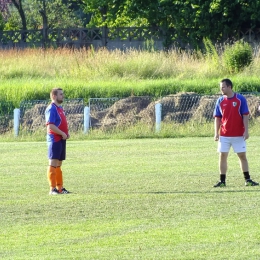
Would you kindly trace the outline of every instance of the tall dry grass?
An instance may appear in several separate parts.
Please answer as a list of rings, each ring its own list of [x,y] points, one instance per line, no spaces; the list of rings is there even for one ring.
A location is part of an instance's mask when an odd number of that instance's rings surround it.
[[[158,52],[151,52],[135,50],[129,50],[125,52],[117,50],[113,51],[109,51],[105,49],[101,49],[97,51],[82,49],[78,50],[62,49],[49,49],[45,50],[39,49],[27,49],[23,50],[14,50],[0,51],[0,79],[11,79],[24,77],[35,78],[42,78],[73,77],[88,80],[117,78],[134,79],[152,79],[177,77],[181,79],[186,79],[193,78],[195,74],[198,77],[203,77],[209,73],[214,77],[219,73],[221,68],[212,68],[212,64],[209,63],[204,55],[199,53],[184,52],[180,50],[173,50],[166,53],[162,51]]]
[[[87,98],[93,96],[98,97],[116,95],[128,95],[131,93],[137,94],[162,95],[177,91],[212,92],[218,91],[218,81],[222,78],[231,76],[237,85],[241,84],[246,85],[246,89],[254,89],[259,85],[260,61],[260,52],[257,45],[254,49],[255,53],[253,63],[243,71],[235,75],[229,75],[222,65],[221,50],[217,58],[208,53],[204,53],[200,51],[193,52],[176,49],[167,52],[161,51],[156,51],[150,52],[131,49],[123,52],[118,50],[110,51],[103,49],[96,51],[92,49],[81,49],[77,50],[65,49],[48,49],[0,50],[0,100],[11,100],[17,104],[24,99],[39,99],[48,98],[48,94],[51,88],[58,85],[66,89],[66,93],[69,98],[83,97]]]

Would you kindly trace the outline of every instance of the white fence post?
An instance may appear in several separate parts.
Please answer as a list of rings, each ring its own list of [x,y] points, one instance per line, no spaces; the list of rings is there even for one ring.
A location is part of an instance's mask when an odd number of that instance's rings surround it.
[[[19,134],[20,118],[20,109],[16,108],[15,110],[14,108],[14,135],[17,137]]]
[[[84,132],[85,134],[88,133],[90,125],[90,109],[87,105],[85,108],[84,106]]]
[[[157,103],[155,106],[155,112],[156,128],[156,132],[160,132],[161,128],[161,124],[162,110],[162,105],[161,103]]]

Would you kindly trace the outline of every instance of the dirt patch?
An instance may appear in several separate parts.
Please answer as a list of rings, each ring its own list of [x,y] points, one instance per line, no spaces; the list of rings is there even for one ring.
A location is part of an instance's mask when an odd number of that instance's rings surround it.
[[[35,131],[39,129],[42,129],[46,127],[45,118],[45,111],[48,105],[44,104],[36,104],[31,108],[26,110],[22,118],[21,123],[22,129],[31,131]],[[63,107],[66,115],[70,131],[74,131],[83,130],[84,110],[84,105],[78,105],[68,104]]]
[[[139,122],[147,124],[154,125],[155,121],[155,103],[162,103],[162,121],[168,123],[172,122],[179,123],[184,123],[190,120],[196,121],[200,123],[209,122],[213,120],[213,114],[216,102],[220,95],[204,96],[191,92],[190,93],[181,93],[164,97],[156,101],[154,101],[146,97],[131,97],[117,101],[108,108],[98,111],[95,106],[91,107],[91,125],[93,128],[110,129],[114,127],[127,126],[133,125]],[[251,117],[252,118],[259,116],[258,107],[260,102],[259,97],[252,95],[246,95]]]
[[[44,114],[47,107],[47,105],[40,104],[36,104],[36,105],[29,109],[25,111],[23,116],[21,122],[22,129],[34,131],[39,129],[45,127],[45,119]]]
[[[100,127],[103,129],[108,129],[117,126],[117,127],[133,125],[140,121],[144,117],[144,112],[147,108],[151,110],[151,107],[148,108],[151,102],[150,97],[129,97],[115,102],[111,107],[101,111],[96,111],[90,107],[91,111],[91,126],[94,128]],[[144,120],[150,121],[149,116],[145,116]],[[151,115],[151,111],[147,114]]]
[[[217,98],[216,96],[203,96],[200,100],[198,107],[195,110],[192,116],[192,120],[197,121],[203,123],[201,122],[209,121],[213,120],[213,114]]]
[[[245,96],[247,100],[250,113],[250,118],[254,119],[260,116],[260,111],[259,113],[258,108],[260,104],[260,98],[259,96],[251,95],[245,95]]]

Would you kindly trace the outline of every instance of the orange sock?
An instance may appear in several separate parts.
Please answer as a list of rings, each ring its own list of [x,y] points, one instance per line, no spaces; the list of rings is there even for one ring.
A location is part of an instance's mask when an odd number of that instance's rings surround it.
[[[48,166],[47,171],[47,176],[51,190],[52,189],[56,187],[56,167],[50,166]]]
[[[63,180],[62,171],[60,166],[59,165],[56,169],[56,187],[59,191],[60,190],[63,188]]]

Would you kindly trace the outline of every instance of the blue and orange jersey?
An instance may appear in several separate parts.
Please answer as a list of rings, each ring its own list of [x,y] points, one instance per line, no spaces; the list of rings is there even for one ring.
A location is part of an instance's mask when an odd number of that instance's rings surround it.
[[[214,117],[218,117],[221,118],[220,135],[220,136],[231,137],[243,136],[244,132],[243,114],[244,115],[248,115],[249,113],[247,102],[244,96],[240,94],[236,93],[233,94],[235,95],[231,98],[226,97],[228,96],[223,96],[218,99],[216,105],[214,112]]]
[[[62,131],[68,135],[68,125],[64,111],[62,107],[61,106],[57,106],[55,103],[51,103],[46,109],[45,114],[46,125],[53,124],[57,127]],[[47,134],[47,141],[50,142],[56,142],[61,140],[62,138],[62,136],[53,132],[51,129]]]

